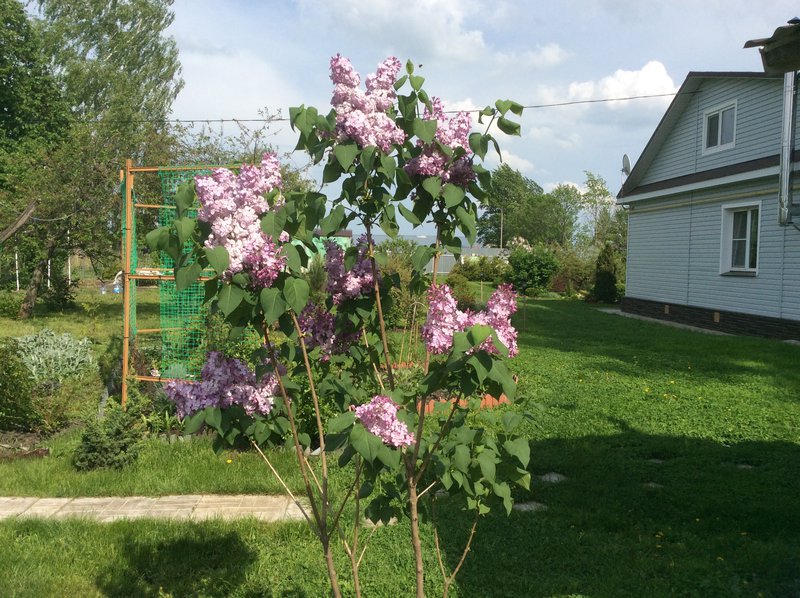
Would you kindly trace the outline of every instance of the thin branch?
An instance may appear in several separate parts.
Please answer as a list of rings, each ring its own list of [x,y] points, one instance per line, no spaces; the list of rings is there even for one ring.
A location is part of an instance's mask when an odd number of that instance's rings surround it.
[[[437,481],[434,481],[428,486],[420,493],[419,492],[418,498],[420,498],[437,484]]]
[[[474,538],[479,517],[479,510],[476,509],[475,519],[471,528],[469,537],[464,550],[458,563],[450,576],[445,583],[445,597],[450,586],[465,561],[466,557],[470,550],[472,542]]]
[[[374,255],[374,244],[371,229],[371,222],[364,222],[368,245],[368,255],[371,267],[371,271],[373,279],[373,286],[378,314],[379,326],[387,369],[387,373],[390,389],[394,392],[395,386],[394,373],[390,355],[380,293],[380,287],[378,281],[378,273]]]
[[[433,455],[438,449],[442,439],[446,436],[449,431],[449,426],[455,413],[461,397],[458,397],[453,400],[451,409],[447,419],[443,425],[433,447],[425,456],[422,464],[415,478],[415,483],[419,482]]]
[[[251,439],[251,443],[260,455],[276,478],[290,497],[300,510],[310,526],[314,529],[312,520],[302,504],[295,496],[257,443]],[[315,533],[319,536],[319,532],[315,529]]]
[[[360,461],[356,471],[356,475],[353,482],[347,492],[337,512],[334,517],[331,527],[336,528],[340,517],[346,504],[354,490],[358,484],[361,471],[364,463]]]
[[[385,393],[385,388],[378,368],[376,364],[372,362],[373,369],[382,392],[383,390]],[[365,346],[369,349],[369,345],[368,340],[366,334],[366,330],[362,327],[362,335],[364,342]]]
[[[295,420],[292,412],[291,403],[282,380],[278,366],[277,357],[269,336],[269,326],[265,323],[264,328],[265,342],[271,360],[276,373],[276,377],[282,397],[286,405],[289,423],[297,455],[299,466],[316,524],[320,535],[322,532],[323,524],[323,520],[317,508],[316,502],[312,487],[308,475],[307,468],[308,464],[304,461],[303,450],[300,444]],[[323,541],[321,535],[319,540]]]
[[[378,529],[378,525],[376,523],[372,529],[363,546],[362,551],[359,557],[357,562],[357,566],[360,566],[362,560],[364,556],[370,541],[372,537]]]

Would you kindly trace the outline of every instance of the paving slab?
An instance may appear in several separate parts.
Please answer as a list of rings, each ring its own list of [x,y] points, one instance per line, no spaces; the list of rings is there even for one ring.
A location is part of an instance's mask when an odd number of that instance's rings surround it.
[[[251,517],[264,521],[302,520],[304,516],[297,504],[288,496],[226,495],[175,495],[159,497],[88,497],[68,498],[0,497],[0,519],[20,517],[63,518],[71,517],[84,518],[104,522],[116,521],[122,519],[157,518],[200,521],[213,518],[228,519]]]

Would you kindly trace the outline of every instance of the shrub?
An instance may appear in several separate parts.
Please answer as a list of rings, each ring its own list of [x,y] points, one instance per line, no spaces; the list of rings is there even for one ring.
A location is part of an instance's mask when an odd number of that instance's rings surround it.
[[[411,283],[413,264],[412,258],[417,245],[414,241],[402,239],[391,239],[380,244],[377,249],[387,255],[387,262],[381,269],[382,276],[392,278],[393,282],[389,292],[389,301],[384,312],[384,318],[386,325],[390,328],[400,328],[412,325],[412,319],[416,316],[417,323],[424,321],[426,305],[423,294],[412,292]],[[417,310],[413,311],[416,304]]]
[[[477,309],[477,299],[467,279],[463,276],[459,274],[451,274],[446,277],[446,283],[450,288],[457,303],[458,310],[463,310],[469,309],[473,310]]]
[[[52,311],[62,311],[66,309],[70,309],[76,306],[75,299],[75,291],[78,284],[77,280],[69,281],[65,275],[51,275],[50,286],[42,295],[42,300],[47,310]]]
[[[608,303],[614,303],[620,298],[617,284],[615,250],[612,244],[607,243],[601,250],[598,256],[596,264],[595,283],[592,295],[595,300]]]
[[[319,305],[323,305],[327,296],[327,272],[325,268],[325,257],[321,254],[315,254],[309,262],[307,269],[304,276],[310,287],[310,300]]]
[[[33,404],[33,383],[28,369],[17,354],[16,346],[11,343],[0,344],[0,429],[7,430],[29,431],[37,428],[40,422]]]
[[[91,368],[96,367],[91,348],[91,342],[88,338],[78,339],[68,333],[58,335],[51,330],[45,328],[35,334],[17,338],[18,353],[21,359],[28,369],[33,380],[37,383],[54,382],[62,382],[67,379],[78,377]]]
[[[0,316],[11,318],[15,318],[18,313],[24,297],[23,293],[17,293],[9,291],[0,291]]]
[[[134,400],[128,402],[127,410],[123,410],[117,402],[108,401],[104,415],[89,422],[82,436],[81,441],[73,456],[73,465],[77,470],[86,471],[101,468],[114,468],[119,469],[137,460],[143,435],[140,410]]]
[[[538,244],[531,247],[517,246],[509,256],[509,269],[507,275],[507,281],[513,284],[517,291],[529,295],[538,295],[548,290],[551,281],[558,268],[558,263],[554,251],[542,244]]]

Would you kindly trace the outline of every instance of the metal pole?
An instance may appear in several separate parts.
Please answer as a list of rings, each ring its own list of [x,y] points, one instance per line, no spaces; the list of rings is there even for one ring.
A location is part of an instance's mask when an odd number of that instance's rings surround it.
[[[51,287],[51,260],[48,259],[47,264],[47,288],[50,289]]]
[[[72,278],[71,274],[72,270],[71,265],[71,255],[72,251],[71,251],[69,235],[70,230],[67,230],[67,242],[68,252],[67,267],[67,271],[68,285],[71,286],[72,284]]]
[[[15,251],[15,264],[16,286],[16,291],[19,292],[20,290],[19,269],[19,264],[18,253],[19,252]]]
[[[121,172],[121,177],[124,182],[125,188],[124,213],[125,219],[124,234],[123,257],[122,263],[123,269],[123,330],[121,406],[126,406],[128,389],[127,380],[129,372],[130,346],[130,305],[131,301],[130,292],[131,281],[129,277],[131,270],[132,233],[133,229],[132,224],[133,215],[132,198],[133,176],[131,172],[132,160],[126,159],[124,172]]]

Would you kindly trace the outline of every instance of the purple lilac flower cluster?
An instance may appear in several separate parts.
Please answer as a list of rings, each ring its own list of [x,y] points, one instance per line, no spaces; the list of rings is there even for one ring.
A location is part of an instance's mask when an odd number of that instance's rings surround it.
[[[422,153],[408,162],[404,168],[409,175],[427,176],[439,176],[444,184],[448,182],[459,186],[465,187],[476,178],[472,165],[472,153],[469,146],[469,136],[471,128],[471,118],[468,112],[458,112],[449,118],[445,114],[443,104],[439,98],[433,97],[431,103],[431,110],[426,109],[423,116],[424,119],[437,121],[437,129],[435,135],[435,143],[425,144],[420,140],[417,145],[424,147]],[[449,164],[450,158],[440,149],[438,144],[454,149],[463,148],[467,153]]]
[[[244,165],[238,175],[227,169],[216,169],[211,176],[196,176],[196,190],[201,206],[197,219],[210,223],[212,231],[205,244],[209,248],[224,246],[230,256],[229,266],[224,275],[227,280],[238,272],[246,272],[250,274],[253,285],[262,288],[269,287],[285,265],[285,259],[280,252],[280,248],[271,237],[261,231],[260,217],[271,209],[263,195],[282,186],[279,160],[274,153],[265,153],[259,166]],[[289,239],[280,238],[281,243]]]
[[[394,447],[409,446],[415,443],[414,434],[410,432],[405,424],[397,419],[398,405],[392,401],[389,396],[377,395],[369,403],[356,407],[355,412],[357,417],[369,432],[379,437],[386,444]]]
[[[336,333],[335,316],[324,307],[310,302],[301,313],[298,319],[300,327],[303,334],[306,347],[310,350],[318,346],[321,350],[321,361],[328,361],[331,355],[346,353],[351,345],[358,340],[358,332],[346,333]]]
[[[386,113],[395,100],[396,94],[393,86],[401,66],[400,61],[394,57],[389,57],[379,65],[376,73],[369,75],[366,80],[366,91],[360,90],[360,78],[348,59],[338,54],[330,60],[331,79],[335,86],[331,103],[336,113],[336,129],[340,140],[353,139],[360,147],[376,146],[386,153],[390,152],[393,144],[402,144],[405,140],[405,134]]]
[[[428,350],[435,355],[449,352],[453,342],[453,334],[475,325],[487,325],[494,329],[500,341],[507,347],[510,358],[518,354],[517,332],[510,322],[511,315],[517,310],[516,301],[517,296],[512,286],[508,284],[501,284],[495,291],[490,298],[484,311],[476,312],[470,310],[462,311],[458,310],[450,288],[446,285],[432,285],[428,292],[429,308],[426,322],[422,329],[422,336]],[[491,353],[499,353],[490,336],[479,348]]]
[[[327,291],[331,294],[334,305],[338,305],[348,299],[352,299],[371,292],[374,285],[374,280],[372,272],[372,265],[368,255],[368,245],[365,236],[361,236],[358,240],[356,245],[360,251],[353,267],[347,271],[344,264],[344,251],[334,242],[325,242],[326,256],[326,269],[328,277]]]
[[[266,415],[272,410],[274,399],[278,392],[278,378],[274,373],[268,374],[258,381],[249,366],[240,360],[226,357],[221,352],[211,351],[201,372],[202,382],[190,382],[177,380],[168,382],[165,386],[166,395],[176,404],[178,416],[185,417],[207,407],[214,407],[226,408],[237,404],[242,406],[248,415],[258,414]]]

